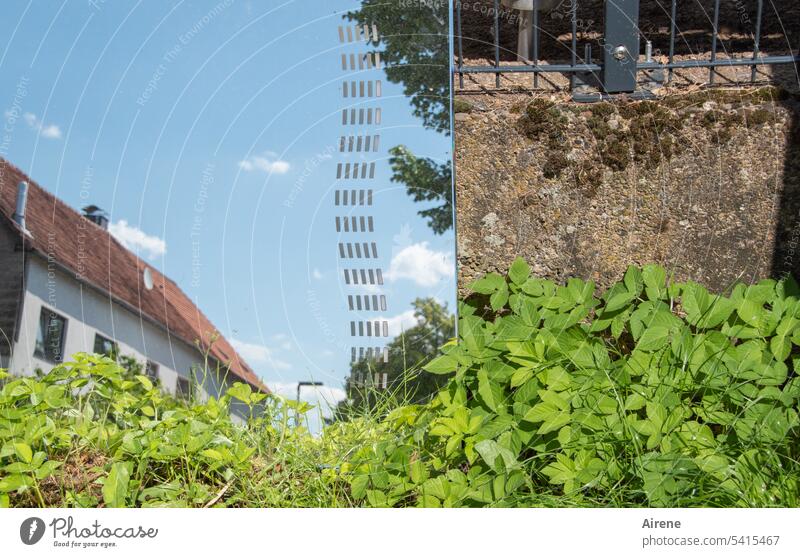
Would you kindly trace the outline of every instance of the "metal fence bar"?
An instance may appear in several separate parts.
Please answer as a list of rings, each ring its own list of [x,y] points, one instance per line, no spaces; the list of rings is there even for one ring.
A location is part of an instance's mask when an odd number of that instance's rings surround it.
[[[639,11],[639,0],[608,0],[605,4],[605,17],[602,84],[603,90],[606,94],[629,93],[636,91],[636,69],[640,48],[640,35],[638,23]]]
[[[662,63],[655,61],[649,62],[639,62],[636,66],[636,71],[667,69],[679,69],[721,67],[751,66],[754,62],[749,58],[735,58],[733,59],[718,59],[714,62],[707,60],[694,60],[676,61],[672,63]],[[548,64],[535,67],[526,65],[504,67],[500,70],[504,73],[564,73],[587,72],[597,72],[603,69],[602,65],[594,63],[573,65],[569,64]],[[765,56],[760,58],[756,65],[800,64],[800,55]],[[464,73],[495,73],[496,69],[491,66],[463,66]]]
[[[677,61],[670,64],[664,64],[656,62],[649,63],[641,62],[637,64],[637,70],[650,70],[666,68],[680,69],[693,68],[704,68],[750,66],[754,64],[751,58],[732,58],[713,61],[709,60],[695,60]],[[760,58],[756,65],[800,64],[800,55],[780,55]]]
[[[720,0],[715,0],[713,23],[712,51],[711,52],[711,62],[715,62],[716,58],[717,48],[718,30],[719,18]],[[709,83],[714,85],[716,72],[714,66],[711,66],[709,72]]]
[[[549,64],[540,66],[521,65],[509,66],[501,68],[501,72],[506,73],[566,73],[585,72],[600,71],[603,67],[598,64],[577,64],[573,66],[572,64]],[[464,73],[495,73],[496,69],[492,66],[463,66]],[[752,63],[748,59],[747,64]]]
[[[753,55],[752,57],[754,61],[758,58],[759,54],[763,6],[763,0],[758,0],[757,5],[756,30],[755,29],[754,40]],[[755,63],[751,69],[751,82],[754,82],[756,78],[757,65]]]
[[[578,82],[577,73],[599,74],[601,86],[606,94],[635,91],[637,72],[660,70],[668,72],[668,81],[672,81],[675,69],[709,68],[708,84],[714,84],[718,67],[751,67],[750,81],[754,83],[759,66],[800,63],[800,54],[762,56],[760,48],[763,19],[763,0],[757,0],[756,22],[753,37],[753,55],[719,60],[718,53],[720,44],[719,29],[721,0],[714,0],[710,59],[676,61],[676,43],[678,38],[677,17],[677,0],[670,0],[669,54],[667,63],[652,60],[638,61],[639,43],[638,17],[639,0],[609,0],[606,4],[606,13],[604,33],[605,48],[598,63],[592,63],[590,44],[586,46],[581,64],[577,52],[578,21],[577,16],[578,0],[570,0],[571,50],[570,62],[563,64],[541,64],[541,0],[532,0],[531,20],[520,26],[520,32],[528,32],[532,39],[524,64],[500,65],[500,0],[494,0],[494,57],[493,64],[485,66],[467,65],[464,57],[461,2],[456,2],[456,23],[458,35],[458,46],[456,70],[459,75],[459,86],[464,88],[464,74],[494,73],[496,87],[500,87],[501,73],[533,73],[533,87],[539,88],[539,74],[555,73],[568,74],[570,90],[574,90]]]
[[[458,42],[458,61],[459,83],[460,88],[464,88],[464,74],[462,70],[463,68],[463,54],[462,31],[462,23],[461,12],[462,8],[460,0],[456,0],[457,4],[456,15],[457,26]]]
[[[675,45],[675,39],[677,24],[676,20],[677,12],[677,0],[671,0],[671,15],[670,36],[669,59],[670,64],[674,63]],[[673,71],[670,67],[668,74],[668,82],[671,82],[673,77]]]
[[[500,48],[499,12],[499,0],[494,0],[494,32],[495,34],[494,39],[495,45],[495,68],[499,68]],[[500,72],[496,72],[496,87],[500,88]]]
[[[532,30],[532,43],[533,53],[532,58],[534,66],[538,66],[539,60],[539,0],[533,0],[533,11],[531,20]],[[534,88],[538,88],[539,84],[539,73],[535,72],[533,77],[534,81]]]
[[[578,0],[569,0],[572,2],[571,25],[571,65],[576,67],[577,61],[577,8]],[[570,90],[573,91],[575,84],[575,74],[574,72],[570,74]]]

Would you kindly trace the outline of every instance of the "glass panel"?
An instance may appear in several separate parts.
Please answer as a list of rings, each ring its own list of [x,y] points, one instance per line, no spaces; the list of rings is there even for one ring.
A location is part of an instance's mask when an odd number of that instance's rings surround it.
[[[43,307],[40,314],[40,321],[38,330],[34,355],[49,362],[54,363],[62,361],[63,355],[63,347],[66,324],[66,319],[59,315]]]
[[[233,207],[251,206],[253,223],[234,223],[228,233],[253,246],[239,264],[225,265],[227,295],[242,298],[233,285],[252,291],[253,322],[245,327],[250,336],[241,340],[267,348],[263,362],[253,362],[280,394],[315,401],[325,397],[334,405],[348,396],[356,407],[392,390],[419,401],[432,394],[442,379],[438,376],[414,373],[454,332],[455,276],[451,157],[448,13],[445,3],[434,4],[338,1],[326,4],[326,12],[310,22],[305,14],[277,11],[286,28],[296,28],[289,60],[271,65],[281,80],[256,99],[264,127],[241,166]],[[302,386],[298,395],[296,381],[319,381],[325,386]],[[252,275],[243,277],[239,270],[252,264]],[[287,161],[291,168],[284,174],[280,161]],[[255,200],[247,193],[255,182]]]
[[[95,338],[93,352],[97,354],[103,354],[115,359],[118,353],[117,343],[96,333]]]
[[[216,376],[199,387],[217,395],[232,381],[245,381],[295,399],[299,381],[324,383],[300,388],[300,399],[341,402],[349,389],[399,389],[406,369],[415,369],[452,335],[455,300],[455,248],[452,208],[448,11],[446,3],[333,0],[322,3],[277,2],[149,3],[146,11],[113,1],[89,11],[94,32],[75,35],[67,23],[88,17],[85,4],[67,2],[60,11],[45,3],[32,9],[8,50],[7,90],[18,92],[15,140],[3,157],[15,165],[2,184],[3,210],[12,219],[18,182],[27,181],[27,222],[33,250],[67,271],[36,293],[46,299],[50,287],[91,329],[108,331],[141,366],[149,357],[166,369],[207,366]],[[33,83],[60,101],[37,109],[20,104]],[[422,381],[406,391],[424,395],[431,387]],[[113,354],[113,342],[103,338],[96,350]],[[21,39],[40,41],[47,37],[47,48],[38,50]],[[65,61],[58,54],[84,52]],[[70,146],[62,153],[43,149]]]
[[[145,372],[146,376],[153,380],[158,380],[158,373],[159,367],[157,363],[150,361],[152,360],[147,360],[145,368]]]
[[[176,385],[176,396],[182,399],[187,400],[191,398],[191,382],[186,378],[182,377],[178,377]]]

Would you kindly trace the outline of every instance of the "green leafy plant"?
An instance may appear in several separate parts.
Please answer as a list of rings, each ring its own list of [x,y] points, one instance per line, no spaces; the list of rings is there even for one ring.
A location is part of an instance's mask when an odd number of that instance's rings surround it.
[[[800,302],[797,285],[790,279],[735,286],[727,296],[712,294],[695,282],[674,283],[660,266],[630,267],[622,280],[598,297],[593,283],[571,278],[565,286],[531,276],[527,262],[517,259],[506,276],[492,273],[470,285],[474,294],[460,307],[459,343],[452,342],[425,368],[429,373],[453,375],[449,383],[429,406],[398,409],[385,420],[393,434],[356,454],[350,479],[353,496],[369,505],[476,506],[494,505],[753,506],[795,506],[800,503],[800,429],[798,421],[800,336]]]
[[[56,366],[50,373],[37,377],[14,378],[0,372],[0,506],[76,506],[80,507],[185,506],[340,506],[350,502],[336,471],[341,454],[363,434],[354,423],[345,432],[336,426],[316,438],[303,428],[289,425],[294,415],[308,409],[257,391],[242,383],[235,383],[218,399],[184,401],[163,392],[135,366],[124,367],[107,356],[76,354],[73,361]],[[230,407],[233,403],[250,407],[250,419],[241,424],[230,416]]]
[[[350,408],[345,421],[333,422],[316,436],[297,424],[296,414],[310,408],[235,383],[218,399],[183,401],[164,393],[134,366],[125,367],[104,356],[80,354],[42,376],[14,378],[0,371],[0,506],[618,506],[798,506],[800,502],[800,289],[791,279],[734,285],[727,294],[713,294],[695,282],[677,283],[658,266],[630,267],[620,282],[599,295],[592,283],[572,278],[563,285],[530,276],[529,265],[519,258],[506,275],[490,274],[472,284],[473,294],[461,303],[458,333],[423,369],[447,382],[429,403],[399,405],[383,398],[379,410]],[[247,405],[250,418],[240,424],[230,417],[231,404]]]

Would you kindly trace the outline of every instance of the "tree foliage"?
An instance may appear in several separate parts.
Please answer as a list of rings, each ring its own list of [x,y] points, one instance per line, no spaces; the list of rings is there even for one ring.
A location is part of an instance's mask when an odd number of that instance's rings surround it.
[[[350,406],[361,411],[365,405],[374,407],[380,395],[376,390],[375,380],[376,374],[380,379],[385,372],[388,380],[387,393],[404,402],[420,402],[429,400],[446,382],[442,377],[421,371],[420,367],[437,354],[441,346],[454,335],[454,318],[445,304],[439,304],[434,298],[419,298],[412,303],[417,324],[403,332],[388,345],[390,359],[385,363],[381,360],[359,360],[351,366],[351,373],[347,380],[346,385]]]
[[[361,9],[347,14],[347,18],[362,25],[377,25],[381,39],[372,43],[375,47],[383,46],[382,56],[386,64],[385,72],[390,82],[403,84],[405,94],[411,101],[415,116],[419,117],[426,127],[450,135],[449,35],[447,2],[437,2],[425,7],[422,3],[401,7],[397,3],[380,0],[363,0]]]
[[[418,211],[419,215],[427,220],[428,226],[437,234],[442,234],[453,226],[453,196],[451,166],[450,161],[439,163],[429,158],[418,158],[403,145],[394,147],[390,151],[390,164],[393,171],[392,181],[406,184],[408,195],[412,197],[415,202],[423,202],[440,201],[439,205]]]

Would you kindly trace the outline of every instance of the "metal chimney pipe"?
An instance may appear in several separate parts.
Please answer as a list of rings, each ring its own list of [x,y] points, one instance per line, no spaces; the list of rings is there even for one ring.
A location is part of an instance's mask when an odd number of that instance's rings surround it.
[[[28,189],[28,184],[25,180],[18,183],[18,190],[16,204],[16,209],[12,219],[24,230],[26,230],[25,217]]]

